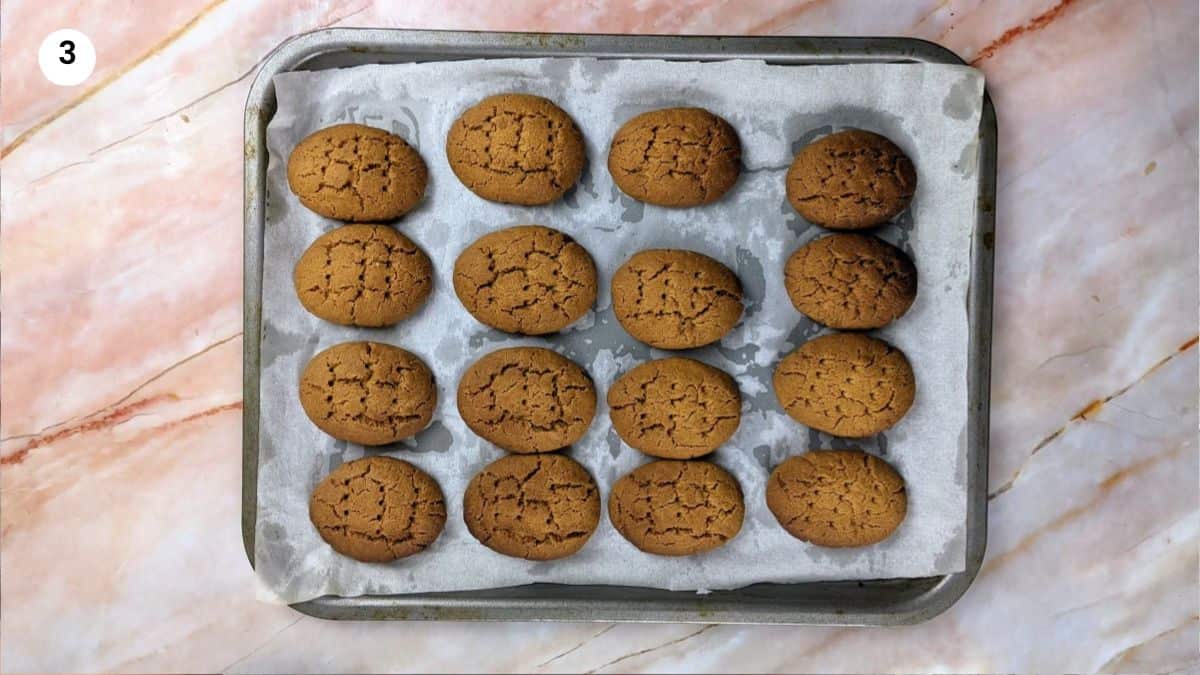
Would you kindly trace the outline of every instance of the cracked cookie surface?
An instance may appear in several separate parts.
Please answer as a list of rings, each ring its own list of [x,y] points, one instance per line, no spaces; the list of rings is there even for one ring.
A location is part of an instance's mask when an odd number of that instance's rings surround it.
[[[339,466],[317,485],[311,496],[309,507],[310,519],[320,536],[338,553],[363,562],[387,562],[419,553],[434,542],[442,531],[446,518],[446,510],[442,490],[429,475],[407,462],[383,456],[375,456],[352,461]]]
[[[795,308],[818,323],[837,329],[861,330],[883,327],[903,315],[913,303],[917,290],[917,269],[903,251],[873,236],[856,234],[834,234],[813,241],[801,247],[790,256],[785,265],[785,287]]]
[[[911,366],[902,352],[884,341],[856,333],[837,333],[814,338],[785,357],[776,368],[773,383],[778,400],[786,412],[801,424],[840,437],[860,438],[877,434],[891,427],[903,417],[912,405],[915,395],[915,379]]]
[[[453,281],[456,294],[468,312],[484,324],[506,332],[530,335],[540,335],[559,331],[582,317],[592,306],[596,299],[597,283],[596,269],[591,257],[584,248],[562,232],[541,226],[527,225],[509,228],[488,234],[475,241],[462,252],[455,263]]]
[[[886,222],[907,208],[916,190],[917,175],[912,162],[903,151],[887,138],[870,132],[855,129],[835,133],[808,144],[796,156],[786,176],[786,191],[789,202],[807,221],[832,229],[858,229],[872,227]]]
[[[493,462],[472,478],[464,494],[464,519],[471,534],[484,545],[501,554],[532,560],[550,560],[572,555],[584,546],[596,528],[600,517],[600,500],[597,486],[585,468],[570,458],[557,454],[540,455],[510,455]]]
[[[437,401],[437,390],[433,375],[419,357],[403,349],[378,342],[347,342],[330,347],[312,357],[300,378],[300,402],[305,412],[315,425],[333,437],[362,445],[382,445],[408,438],[425,428],[431,420]]]
[[[675,357],[643,363],[624,374],[608,389],[607,402],[613,426],[624,442],[645,454],[666,459],[690,459],[710,453],[730,438],[739,426],[741,415],[741,398],[736,382],[724,371],[692,359]]]
[[[686,556],[718,548],[737,535],[741,528],[744,516],[743,496],[736,479],[722,468],[709,462],[661,460],[641,466],[618,480],[613,486],[608,505],[610,520],[621,535],[641,550],[652,554],[672,556]]]
[[[740,170],[741,146],[736,133],[726,120],[701,108],[669,108],[642,113],[626,122],[613,137],[608,158],[608,167],[615,183],[624,193],[640,201],[667,207],[688,207],[711,203],[719,199],[736,183]]]
[[[582,134],[568,114],[548,99],[531,95],[510,93],[488,97],[462,114],[451,126],[446,143],[447,158],[454,173],[466,187],[479,196],[490,201],[522,205],[543,205],[559,199],[578,181],[585,163],[585,148]]]
[[[356,124],[342,124],[319,130],[300,141],[288,158],[287,175],[289,187],[305,207],[325,217],[352,222],[368,222],[393,220],[412,210],[424,195],[428,178],[427,167],[419,154],[400,137],[380,129]]]
[[[339,227],[321,236],[303,253],[294,270],[294,284],[301,304],[315,316],[334,323],[366,327],[377,327],[393,325],[416,311],[426,300],[431,290],[433,269],[430,259],[416,244],[390,226],[357,224]]]
[[[736,275],[717,260],[696,252],[684,250],[650,249],[635,254],[618,269],[612,279],[613,306],[616,317],[629,334],[648,345],[664,349],[685,349],[703,346],[719,340],[736,325],[743,312],[741,285]]]
[[[907,509],[905,482],[892,466],[875,456],[856,450],[812,451],[790,458],[775,468],[768,481],[766,492],[767,505],[783,528],[796,538],[822,547],[854,547],[874,544],[889,537],[904,519]]]
[[[484,356],[469,367],[460,380],[457,397],[460,414],[467,425],[479,436],[509,451],[519,453],[537,453],[554,451],[574,443],[586,432],[594,416],[596,401],[594,385],[584,370],[572,361],[548,349],[531,347],[517,347],[496,350]]]

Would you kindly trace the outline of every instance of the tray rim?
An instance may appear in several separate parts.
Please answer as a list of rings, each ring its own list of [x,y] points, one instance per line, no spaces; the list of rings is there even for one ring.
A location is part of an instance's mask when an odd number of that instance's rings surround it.
[[[968,424],[966,567],[963,572],[921,579],[762,584],[706,595],[632,588],[537,584],[493,590],[350,597],[327,596],[289,605],[301,613],[325,619],[536,621],[599,621],[819,625],[902,625],[923,622],[947,610],[967,591],[982,566],[987,536],[987,496],[997,136],[995,109],[985,88],[979,135],[977,210],[971,253],[972,278],[968,294],[969,325]],[[364,28],[330,28],[299,34],[282,42],[265,58],[248,92],[244,121],[244,207],[242,533],[247,557],[253,569],[257,500],[261,303],[266,154],[265,129],[275,106],[272,76],[329,53],[455,53],[457,58],[521,58],[587,56],[606,58],[668,58],[678,60],[766,59],[806,65],[842,63],[918,62],[966,65],[965,61],[944,47],[928,41],[904,37],[690,36],[491,32]],[[869,609],[816,609],[783,607],[753,595],[754,602],[729,596],[775,587],[808,587],[834,593],[839,589],[881,588],[901,582],[928,583],[928,587],[894,606]],[[653,594],[655,599],[569,600],[541,596],[544,586],[598,592],[609,590]],[[509,596],[478,597],[507,591]]]

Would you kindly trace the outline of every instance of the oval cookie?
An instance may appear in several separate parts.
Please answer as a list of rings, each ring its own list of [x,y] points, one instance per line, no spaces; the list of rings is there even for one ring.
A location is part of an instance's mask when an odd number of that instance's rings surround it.
[[[420,552],[434,542],[442,531],[446,518],[446,509],[441,489],[429,475],[407,462],[383,456],[374,456],[345,463],[329,474],[312,492],[309,507],[310,519],[321,537],[338,553],[363,562],[388,562]]]
[[[832,134],[806,145],[796,156],[786,176],[786,191],[789,202],[808,221],[831,229],[848,230],[872,227],[886,222],[908,207],[916,190],[917,174],[911,161],[903,151],[887,138],[874,133],[855,129]]]
[[[472,364],[461,378],[458,390],[458,408],[465,423],[479,436],[507,450],[518,453],[550,452],[571,445],[586,432],[595,413],[596,393],[592,382],[584,370],[570,360],[548,349],[529,347],[516,347],[493,351]]]
[[[690,459],[710,453],[730,438],[739,426],[741,415],[741,398],[736,382],[724,371],[692,359],[676,357],[646,362],[632,369],[615,381],[608,391],[607,401],[613,426],[624,442],[636,449],[651,456],[672,459]]]
[[[389,444],[415,435],[429,424],[437,401],[437,392],[433,375],[419,357],[403,349],[379,342],[347,342],[330,347],[312,357],[300,378],[300,402],[305,412],[315,425],[334,438],[369,446]]]
[[[484,235],[464,250],[455,263],[453,282],[455,291],[465,308],[480,322],[502,331],[530,335],[540,335],[559,331],[583,316],[595,302],[597,285],[595,265],[587,251],[567,235],[547,227],[525,224]]]
[[[736,325],[743,311],[741,285],[735,274],[717,260],[696,252],[683,250],[650,249],[635,254],[618,269],[612,279],[613,306],[616,317],[629,334],[650,346],[665,349],[684,349],[698,347],[717,341]]]
[[[915,378],[909,362],[902,352],[884,341],[855,333],[835,333],[810,340],[783,359],[776,369],[773,380],[777,397],[784,410],[797,421],[807,426],[836,436],[857,438],[874,435],[891,427],[903,417],[912,404],[915,394]]]
[[[558,454],[541,455],[510,455],[493,462],[472,478],[465,492],[463,504],[464,519],[471,534],[484,545],[501,554],[531,560],[549,560],[569,556],[581,549],[595,530],[600,518],[600,501],[598,488],[586,469],[568,457]]]
[[[873,236],[856,234],[834,234],[813,241],[801,247],[790,256],[785,265],[785,287],[795,308],[813,320],[829,327],[846,330],[859,330],[883,327],[903,315],[913,303],[917,289],[917,269],[903,251]]]
[[[669,556],[685,556],[712,550],[725,544],[740,531],[745,513],[742,492],[735,478],[722,468],[709,462],[661,460],[641,466],[618,480],[613,486],[608,505],[610,521],[622,536],[643,552]]]
[[[303,253],[294,270],[294,284],[301,304],[315,316],[334,323],[366,327],[390,326],[412,314],[425,302],[432,288],[432,264],[427,255],[410,240],[390,226],[355,224],[337,228],[321,236]]]
[[[627,121],[613,137],[608,158],[608,168],[616,185],[629,196],[640,201],[667,207],[688,207],[711,203],[719,199],[736,183],[740,170],[741,146],[736,133],[726,120],[701,108],[670,108],[643,113]]]
[[[766,491],[767,505],[783,528],[796,538],[822,547],[854,547],[874,544],[889,537],[905,518],[907,506],[904,480],[888,463],[870,454],[854,450],[813,451],[790,458],[775,468],[769,479]]]
[[[319,130],[299,142],[288,158],[287,175],[289,187],[303,205],[322,216],[344,221],[365,222],[393,220],[412,210],[424,195],[428,177],[426,165],[420,155],[400,137],[380,129],[356,124],[342,124]]]
[[[559,199],[578,181],[585,163],[585,148],[582,134],[568,114],[548,99],[532,95],[511,93],[491,96],[464,112],[451,126],[446,143],[447,158],[454,173],[466,187],[479,196],[490,201],[522,205],[543,205]]]

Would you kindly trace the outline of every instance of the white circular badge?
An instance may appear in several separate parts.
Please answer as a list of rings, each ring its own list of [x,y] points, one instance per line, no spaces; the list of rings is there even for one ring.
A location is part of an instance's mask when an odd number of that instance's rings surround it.
[[[96,61],[95,49],[89,38],[81,32],[73,29],[61,29],[53,32],[44,39],[39,49],[38,58],[40,69],[47,80],[56,85],[65,86],[73,86],[84,82],[93,72]]]

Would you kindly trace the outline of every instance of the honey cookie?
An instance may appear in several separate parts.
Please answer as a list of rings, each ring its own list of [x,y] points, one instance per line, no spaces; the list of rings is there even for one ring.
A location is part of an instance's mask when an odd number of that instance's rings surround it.
[[[412,555],[425,549],[437,539],[446,523],[446,509],[441,489],[429,475],[407,462],[383,456],[374,456],[345,463],[329,474],[313,491],[309,506],[310,519],[321,537],[338,553],[363,562],[387,562]]]
[[[744,506],[742,492],[735,478],[725,470],[710,462],[661,460],[641,466],[618,480],[613,486],[608,505],[610,521],[622,536],[643,552],[669,556],[685,556],[712,550],[725,544],[740,531],[744,516]]]
[[[348,342],[335,345],[316,354],[307,365],[300,378],[300,402],[307,416],[324,432],[338,439],[369,446],[389,444],[415,435],[429,424],[437,401],[437,392],[433,375],[419,357],[403,349],[379,342]]]
[[[390,226],[355,224],[337,228],[321,236],[303,253],[294,270],[294,284],[301,304],[316,317],[338,324],[371,327],[391,326],[415,312],[426,300],[432,288],[432,265],[428,256],[409,239]]]
[[[726,120],[701,108],[670,108],[643,113],[626,122],[613,137],[608,158],[608,168],[616,185],[629,196],[640,201],[667,207],[689,207],[711,203],[719,199],[736,183],[740,170],[741,146],[736,133]]]
[[[522,205],[543,205],[559,199],[578,181],[585,163],[585,147],[582,134],[568,114],[548,99],[532,95],[509,93],[488,97],[462,114],[451,126],[446,143],[447,158],[454,173],[466,187],[479,196],[490,201]]]
[[[600,514],[599,490],[586,469],[568,457],[558,454],[541,455],[510,455],[493,462],[472,478],[465,491],[463,505],[464,519],[471,534],[484,545],[501,554],[531,560],[552,560],[572,555],[583,547],[598,525]]]
[[[904,479],[886,461],[857,450],[812,451],[790,458],[775,468],[769,479],[766,491],[766,503],[782,527],[796,538],[822,547],[853,547],[869,545],[884,540],[894,532],[906,516],[907,504]]]
[[[427,167],[419,154],[400,137],[380,129],[356,124],[342,124],[319,130],[299,142],[288,158],[287,175],[289,187],[304,206],[323,216],[343,221],[366,222],[393,220],[412,210],[424,195],[428,178]]]
[[[778,400],[786,412],[797,421],[811,428],[837,436],[856,438],[874,435],[891,427],[904,416],[912,404],[915,394],[915,380],[911,366],[902,352],[884,341],[855,333],[835,333],[810,340],[783,359],[775,371],[773,381]]]
[[[479,436],[509,451],[519,453],[537,453],[554,451],[574,443],[586,432],[594,416],[596,401],[594,385],[584,370],[570,360],[548,349],[531,347],[517,347],[496,350],[484,356],[469,367],[460,380],[457,398],[459,411],[465,423]]]
[[[740,425],[741,399],[736,381],[723,371],[693,359],[675,357],[644,363],[630,370],[615,381],[608,391],[607,400],[613,427],[625,443],[647,455],[670,459],[690,459],[710,453],[730,438]]]
[[[887,138],[871,132],[855,129],[832,134],[807,145],[797,154],[786,176],[786,191],[789,202],[808,221],[831,229],[850,230],[872,227],[886,222],[908,207],[916,190],[917,175],[912,162],[903,151]]]
[[[582,317],[595,302],[597,286],[596,269],[591,257],[585,249],[562,232],[541,226],[525,225],[486,234],[464,250],[455,263],[453,282],[456,293],[465,308],[480,322],[502,331],[530,335],[540,335],[559,331]]]
[[[785,288],[796,309],[818,323],[837,329],[861,330],[883,327],[903,315],[913,303],[917,289],[917,269],[903,251],[873,236],[856,234],[834,234],[813,241],[801,247],[790,256],[785,265]]]
[[[685,349],[703,346],[719,340],[737,324],[743,310],[741,285],[736,275],[721,263],[703,254],[685,250],[650,249],[635,254],[618,269],[612,278],[612,290],[614,313],[621,324],[631,336],[651,346],[666,349]]]

